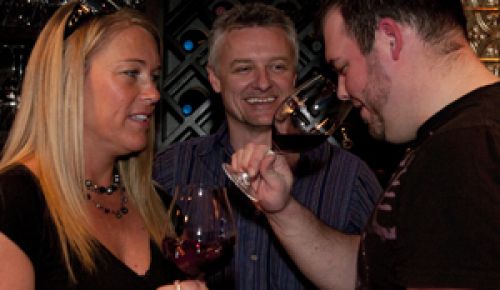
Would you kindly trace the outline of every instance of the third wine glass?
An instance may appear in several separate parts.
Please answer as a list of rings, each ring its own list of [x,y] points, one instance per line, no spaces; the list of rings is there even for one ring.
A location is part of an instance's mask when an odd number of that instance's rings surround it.
[[[323,75],[319,74],[306,81],[296,89],[294,93],[285,99],[278,108],[274,115],[272,127],[272,150],[276,153],[295,153],[304,151],[317,146],[334,133],[346,118],[352,107],[351,101],[337,98],[337,94],[336,85],[329,79]],[[257,201],[252,193],[250,177],[246,172],[236,172],[227,164],[223,164],[224,171],[237,187],[253,201]]]

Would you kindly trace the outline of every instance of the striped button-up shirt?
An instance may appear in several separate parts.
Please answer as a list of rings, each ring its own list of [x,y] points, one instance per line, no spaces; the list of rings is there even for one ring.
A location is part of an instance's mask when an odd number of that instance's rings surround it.
[[[228,194],[235,217],[237,228],[237,242],[232,261],[225,269],[207,279],[210,289],[246,289],[250,290],[281,289],[291,290],[316,288],[303,276],[280,245],[263,215],[256,212],[254,205],[226,178],[221,167],[224,162],[228,162],[233,151],[228,140],[227,126],[225,124],[213,135],[195,138],[172,145],[157,155],[154,168],[154,179],[170,193],[177,184],[198,183],[222,185],[228,187]],[[326,224],[342,232],[357,234],[361,232],[382,190],[374,174],[363,161],[349,152],[325,142],[320,146],[302,154],[294,172],[294,181],[292,195]]]

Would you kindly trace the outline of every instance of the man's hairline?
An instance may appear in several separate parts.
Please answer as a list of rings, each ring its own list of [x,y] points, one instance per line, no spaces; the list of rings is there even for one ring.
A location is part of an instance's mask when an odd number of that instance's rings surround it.
[[[293,64],[294,70],[297,71],[297,67],[299,62],[299,58],[300,48],[297,36],[296,41],[297,50],[296,50],[292,39],[290,39],[288,31],[282,26],[277,24],[267,24],[263,25],[257,24],[250,25],[252,26],[236,25],[227,27],[226,29],[221,32],[217,38],[213,39],[213,44],[212,51],[216,52],[216,55],[214,55],[214,63],[210,63],[210,54],[208,58],[207,67],[213,70],[216,75],[218,75],[219,71],[218,65],[217,65],[219,57],[219,49],[218,47],[223,40],[227,35],[229,33],[235,30],[243,29],[248,28],[270,28],[275,27],[280,29],[284,34],[285,38],[288,42],[292,52],[295,56]]]

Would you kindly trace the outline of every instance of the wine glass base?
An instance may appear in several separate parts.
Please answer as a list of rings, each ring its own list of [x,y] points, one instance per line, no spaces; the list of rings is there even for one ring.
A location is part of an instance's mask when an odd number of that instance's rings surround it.
[[[252,195],[249,193],[252,191],[250,182],[248,174],[244,172],[242,173],[240,172],[236,172],[231,169],[228,164],[224,163],[222,166],[223,170],[228,178],[253,202],[257,202],[258,200]]]

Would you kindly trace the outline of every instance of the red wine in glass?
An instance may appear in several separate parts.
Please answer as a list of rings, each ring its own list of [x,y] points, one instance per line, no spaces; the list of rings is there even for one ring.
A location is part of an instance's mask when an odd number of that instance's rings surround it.
[[[172,207],[173,225],[177,232],[177,237],[167,237],[163,243],[163,248],[166,258],[174,263],[190,278],[194,279],[201,278],[206,274],[223,268],[231,259],[235,242],[235,227],[231,209],[227,197],[225,188],[216,186],[198,185],[178,185],[175,190]]]
[[[276,153],[297,153],[312,149],[320,144],[333,134],[336,129],[340,126],[345,119],[352,108],[352,104],[350,101],[337,98],[337,94],[336,85],[326,77],[322,75],[316,75],[298,87],[292,95],[286,98],[276,111],[273,119],[272,130],[272,150]],[[251,200],[256,201],[252,194],[251,183],[246,172],[234,172],[228,164],[223,164],[223,169],[226,174],[240,190],[248,196]]]
[[[188,277],[201,277],[225,266],[230,260],[233,254],[235,240],[234,236],[227,238],[221,238],[206,242],[190,239],[181,239],[167,238],[164,242],[164,249],[169,260],[176,264]]]
[[[305,136],[303,135],[295,134],[291,135],[287,134],[279,134],[275,133],[273,136],[273,147],[279,150],[276,151],[283,152],[291,152],[291,153],[304,151],[309,150],[316,147],[325,141],[328,137],[328,135],[322,135],[318,134]]]

